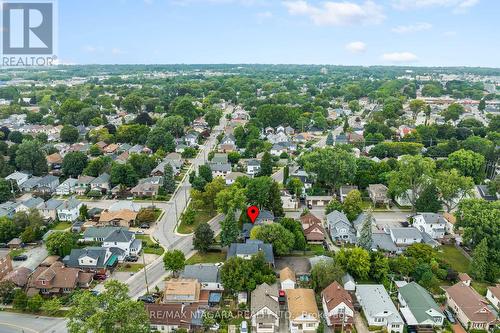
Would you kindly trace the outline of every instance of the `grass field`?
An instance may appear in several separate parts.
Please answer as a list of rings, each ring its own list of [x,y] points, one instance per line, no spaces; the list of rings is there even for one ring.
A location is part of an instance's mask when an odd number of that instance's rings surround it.
[[[181,221],[177,229],[177,232],[183,234],[188,234],[192,233],[199,224],[210,221],[213,217],[215,217],[217,213],[216,212],[212,213],[208,211],[202,210],[196,210],[195,213],[195,220],[193,224],[192,225],[188,225],[186,224]]]
[[[213,252],[203,253],[197,252],[197,253],[188,259],[187,258],[186,264],[212,263],[223,262],[226,260],[226,253],[224,252]]]
[[[164,249],[160,246],[154,244],[157,244],[147,235],[136,235],[136,239],[142,240],[143,244],[143,249],[144,253],[148,254],[152,254],[161,255],[164,253]],[[146,244],[143,243],[146,242]]]
[[[119,265],[116,270],[118,272],[133,272],[135,273],[141,270],[144,266],[143,264],[135,263],[123,263]]]
[[[453,245],[443,245],[440,249],[439,255],[441,259],[448,263],[452,268],[458,272],[469,272],[469,259],[462,254],[462,252]]]
[[[69,222],[60,222],[54,225],[53,225],[51,229],[54,230],[62,231],[67,229],[71,227],[72,224]]]

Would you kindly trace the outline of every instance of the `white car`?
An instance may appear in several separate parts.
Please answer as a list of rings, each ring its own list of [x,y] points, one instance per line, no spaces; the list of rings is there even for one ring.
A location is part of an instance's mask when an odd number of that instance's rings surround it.
[[[248,333],[248,328],[247,323],[246,321],[242,321],[240,325],[240,333]]]

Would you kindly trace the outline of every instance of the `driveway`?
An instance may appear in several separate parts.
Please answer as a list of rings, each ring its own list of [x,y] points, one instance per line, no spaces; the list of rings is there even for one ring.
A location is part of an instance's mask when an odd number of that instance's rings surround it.
[[[21,267],[25,267],[31,269],[32,271],[36,269],[38,266],[48,255],[47,249],[43,246],[39,246],[31,248],[27,248],[26,252],[22,253],[28,256],[28,259],[25,261],[13,261],[13,268]]]
[[[366,325],[360,313],[359,312],[355,312],[354,317],[354,322],[356,330],[359,333],[369,333],[368,327]]]
[[[380,212],[374,211],[373,216],[375,219],[378,229],[382,229],[386,227],[401,227],[400,222],[406,221],[411,213],[404,211],[386,211]]]
[[[67,333],[66,320],[63,318],[46,317],[33,315],[14,313],[10,312],[0,311],[0,333]]]

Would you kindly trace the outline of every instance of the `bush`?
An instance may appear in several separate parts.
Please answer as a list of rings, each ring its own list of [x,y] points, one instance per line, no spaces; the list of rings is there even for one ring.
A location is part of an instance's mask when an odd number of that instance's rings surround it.
[[[138,214],[137,217],[137,221],[139,224],[144,223],[152,223],[155,221],[156,217],[156,215],[154,209],[141,209]]]

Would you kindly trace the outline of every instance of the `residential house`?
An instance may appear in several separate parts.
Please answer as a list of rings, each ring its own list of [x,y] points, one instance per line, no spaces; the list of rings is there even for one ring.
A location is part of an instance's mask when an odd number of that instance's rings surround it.
[[[314,291],[311,289],[290,289],[286,291],[289,316],[289,333],[299,333],[316,332],[317,329],[321,320],[315,297]]]
[[[118,144],[112,143],[108,145],[107,145],[102,149],[103,153],[107,155],[111,155],[115,153],[118,149],[119,148]]]
[[[136,218],[138,213],[132,210],[124,208],[126,209],[115,210],[117,211],[106,210],[102,211],[99,217],[99,224],[106,226],[126,227],[127,228],[134,225]]]
[[[343,331],[351,331],[353,326],[354,310],[353,302],[351,295],[337,282],[335,281],[324,289],[321,293],[322,306],[327,326],[333,327],[333,330],[340,329]]]
[[[62,203],[63,205],[63,200],[60,200],[52,198],[47,201],[43,203],[43,204],[39,209],[42,215],[45,219],[50,219],[54,222],[57,218],[57,209]]]
[[[292,195],[286,191],[281,191],[281,195],[280,196],[282,204],[283,209],[286,210],[296,210],[298,207],[298,202],[295,196]]]
[[[47,175],[43,177],[42,177],[38,183],[36,187],[36,191],[38,192],[45,193],[49,193],[49,194],[53,193],[60,183],[59,182],[59,178],[53,175]]]
[[[42,178],[37,176],[34,176],[25,181],[20,185],[19,184],[19,189],[23,192],[31,192],[37,187],[40,182]]]
[[[88,191],[90,188],[90,184],[95,178],[96,177],[88,176],[82,176],[82,175],[78,177],[77,182],[75,188],[75,193],[79,195],[85,195]]]
[[[232,169],[231,168],[231,164],[229,163],[219,164],[221,163],[209,163],[208,165],[210,168],[212,172],[212,178],[221,177],[225,179],[227,175],[231,173]]]
[[[5,277],[11,272],[13,271],[12,262],[10,255],[8,252],[2,252],[0,255],[0,281]]]
[[[372,285],[358,284],[356,290],[356,297],[360,304],[369,326],[383,326],[390,332],[396,332],[403,333],[404,322],[386,290],[383,285]]]
[[[346,273],[342,278],[342,280],[343,288],[348,291],[355,291],[356,289],[356,284],[354,278],[348,273]]]
[[[472,281],[471,277],[466,273],[459,273],[458,276],[458,280],[465,284],[465,285],[470,286]]]
[[[109,248],[97,247],[88,247],[81,249],[72,249],[70,254],[63,259],[63,263],[68,267],[81,269],[85,271],[103,275],[108,273],[108,271],[113,269],[118,263],[118,257],[114,254],[113,254]]]
[[[305,199],[306,205],[309,207],[322,207],[327,205],[333,198],[332,196],[324,195],[325,196],[315,195],[307,195]]]
[[[284,153],[288,154],[292,153],[296,151],[297,147],[294,143],[288,142],[279,142],[277,143],[276,143],[271,147],[270,154],[274,156],[279,156]]]
[[[434,213],[417,213],[413,218],[413,227],[418,228],[422,232],[429,234],[433,239],[441,239],[444,237],[447,226],[447,222],[442,215]]]
[[[241,172],[232,172],[225,177],[226,185],[231,185],[236,181],[238,177],[247,177],[247,175]]]
[[[42,198],[36,197],[32,197],[28,199],[21,202],[16,206],[15,211],[16,213],[22,211],[26,212],[30,210],[31,209],[38,209],[43,206],[44,201]]]
[[[16,211],[17,203],[11,201],[7,201],[5,202],[0,204],[0,217],[4,217],[13,218],[14,215]]]
[[[184,304],[188,303],[197,303],[200,298],[200,284],[197,279],[178,278],[174,278],[169,280],[165,282],[164,296],[163,301],[165,303],[180,303]]]
[[[157,183],[152,182],[151,178],[157,178],[159,177],[157,176],[149,178],[140,180],[138,184],[129,191],[135,196],[138,197],[150,197],[158,195],[159,189],[160,191],[161,185]],[[160,176],[159,178],[162,179]]]
[[[91,180],[89,184],[90,186],[90,190],[94,191],[98,191],[102,193],[107,193],[110,189],[110,175],[107,173],[102,173],[102,174],[95,178]]]
[[[71,197],[71,198],[65,201],[60,205],[57,208],[57,215],[59,220],[62,221],[68,221],[72,222],[79,218],[80,212],[80,208],[82,207],[83,203],[74,197]]]
[[[174,153],[167,155],[163,161],[158,164],[151,172],[151,176],[163,176],[165,167],[168,164],[172,167],[174,175],[175,175],[179,174],[183,165],[183,161],[180,159],[180,155],[179,154],[179,159],[176,159],[177,155],[173,156]]]
[[[196,147],[199,135],[198,133],[193,131],[185,135],[184,138],[185,143],[190,147]]]
[[[3,278],[2,281],[10,281],[14,283],[17,287],[22,288],[24,289],[28,282],[29,278],[32,274],[32,270],[28,268],[24,267],[19,267],[7,273]]]
[[[305,238],[308,243],[322,243],[325,239],[325,231],[322,225],[321,220],[316,217],[312,213],[308,212],[308,213],[304,215],[299,218],[301,223]]]
[[[83,236],[83,240],[87,242],[90,241],[97,241],[102,242],[102,248],[109,248],[117,257],[120,262],[127,256],[132,255],[138,255],[142,248],[142,242],[138,239],[135,238],[135,233],[129,231],[125,228],[119,227],[91,227],[86,229]]]
[[[57,152],[50,155],[46,156],[46,160],[48,165],[49,170],[60,170],[62,165],[63,160],[62,156],[58,153]]]
[[[260,211],[257,218],[255,219],[254,224],[255,225],[257,225],[270,224],[274,222],[275,217],[273,213],[273,212],[264,209]]]
[[[71,177],[67,179],[56,188],[55,193],[58,195],[70,195],[74,193],[75,192],[78,181],[77,179]]]
[[[372,201],[375,205],[386,205],[390,204],[391,200],[389,196],[388,195],[388,189],[385,185],[381,184],[369,184],[368,189],[369,196]]]
[[[215,153],[213,157],[210,162],[216,164],[224,164],[228,163],[228,154],[224,153]]]
[[[445,290],[447,306],[451,308],[457,318],[466,329],[484,330],[488,330],[494,326],[496,322],[496,314],[492,308],[488,304],[487,300],[480,295],[472,288],[461,282],[459,282]]]
[[[357,186],[347,185],[343,185],[345,186],[341,186],[339,191],[340,195],[340,201],[343,203],[345,199],[350,192],[354,190],[358,190],[358,188]]]
[[[392,241],[398,246],[407,246],[411,245],[415,243],[420,243],[424,240],[421,233],[418,229],[411,227],[398,227],[396,228],[390,228],[389,231]]]
[[[431,295],[421,286],[415,282],[410,282],[399,288],[398,293],[398,298],[400,305],[400,311],[404,318],[407,325],[424,326],[442,326],[444,322],[445,317],[440,308]]]
[[[246,243],[232,243],[229,247],[227,254],[228,259],[235,256],[240,257],[247,260],[251,259],[253,255],[263,252],[266,262],[273,266],[274,266],[274,258],[272,245],[259,240],[246,240]]]
[[[295,288],[296,282],[296,278],[295,273],[288,267],[286,267],[279,271],[280,285],[282,290],[293,289]]]
[[[487,288],[487,292],[486,297],[494,307],[498,310],[500,309],[500,284],[495,285],[497,286],[491,286]]]
[[[68,294],[72,292],[77,288],[89,288],[93,278],[93,273],[84,272],[77,268],[65,267],[63,263],[59,262],[55,262],[49,267],[37,267],[30,277],[28,283],[27,296],[33,296],[40,293],[46,295],[51,295]]]
[[[180,275],[181,278],[188,279],[197,279],[200,284],[201,290],[218,291],[223,291],[224,289],[221,283],[219,269],[221,265],[215,264],[196,264],[194,265],[186,265]]]
[[[260,161],[256,159],[250,159],[249,161],[248,159],[246,173],[252,177],[257,175],[260,171]]]
[[[182,329],[184,329],[189,332],[198,332],[203,326],[203,312],[196,303],[187,305],[183,304],[145,304],[147,314],[148,314],[151,330],[155,332],[168,333],[174,333]]]
[[[331,239],[336,242],[356,244],[356,231],[343,212],[340,212],[335,210],[326,216],[328,228],[330,233]]]
[[[290,178],[298,178],[303,184],[305,189],[307,189],[311,188],[312,184],[312,181],[310,175],[304,170],[300,170],[300,169],[293,172],[290,174]]]
[[[228,152],[235,151],[236,149],[236,143],[234,135],[230,134],[228,134],[224,136],[220,142],[219,146],[219,150],[223,152]]]
[[[280,313],[280,307],[278,298],[279,294],[278,286],[276,284],[268,285],[267,283],[263,283],[251,292],[251,321],[254,332],[261,333],[273,333],[279,331]]]
[[[26,173],[16,171],[5,177],[5,180],[10,180],[15,181],[19,188],[25,181],[27,181],[30,177],[30,175]]]

